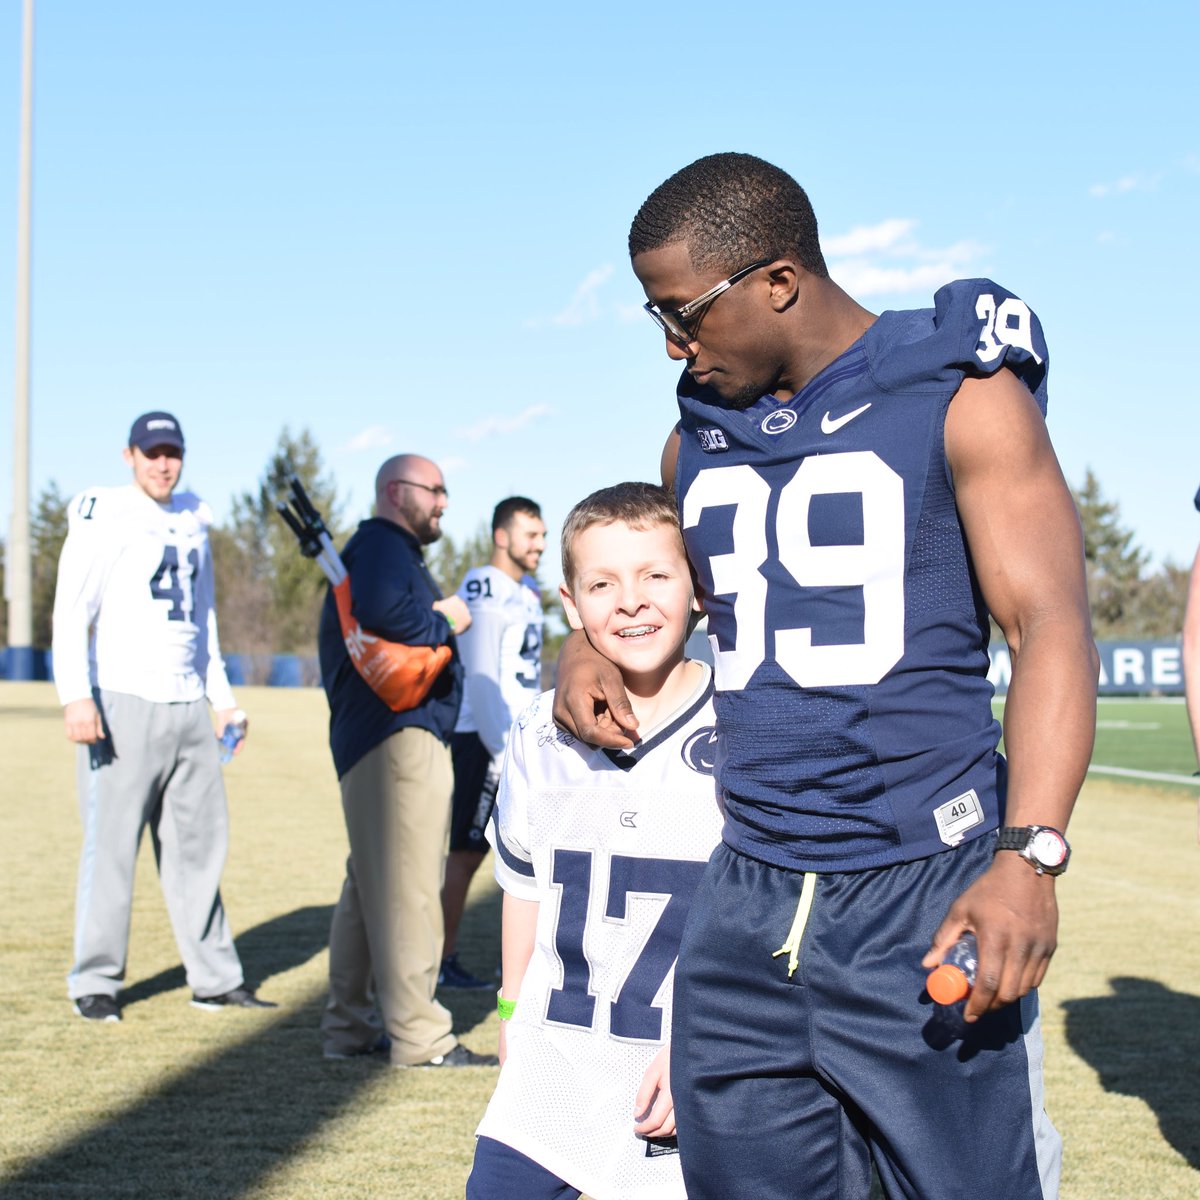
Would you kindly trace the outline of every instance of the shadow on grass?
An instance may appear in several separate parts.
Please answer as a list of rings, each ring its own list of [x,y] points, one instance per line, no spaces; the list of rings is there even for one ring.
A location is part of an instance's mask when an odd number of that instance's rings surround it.
[[[1065,1001],[1066,1035],[1072,1049],[1093,1067],[1106,1091],[1141,1098],[1154,1112],[1164,1139],[1195,1169],[1200,1170],[1200,1125],[1195,1118],[1200,1105],[1200,997],[1171,990],[1157,981],[1128,977],[1111,978],[1112,995]]]
[[[456,1035],[467,1032],[487,1019],[496,1009],[496,992],[501,982],[497,973],[501,963],[500,931],[501,925],[502,894],[498,887],[472,898],[465,910],[459,932],[457,949],[463,965],[480,979],[494,982],[493,988],[474,990],[440,989],[437,994],[439,1001],[452,1011]],[[491,872],[492,866],[490,856],[479,870]]]
[[[321,1058],[317,1030],[326,995],[324,985],[265,1025],[254,1015],[256,1033],[222,1048],[214,1057],[139,1094],[136,1101],[55,1150],[21,1166],[0,1183],[0,1200],[112,1200],[121,1196],[130,1200],[236,1200],[252,1192],[347,1110],[384,1064],[378,1058],[333,1062]],[[263,994],[270,999],[269,978],[302,964],[326,948],[331,906],[308,906],[266,922],[236,938],[248,980],[267,981]],[[464,914],[464,940],[469,939],[490,971],[499,963],[499,894],[478,899]],[[456,1033],[471,1030],[495,1010],[495,992],[449,992],[438,994],[453,1014]],[[186,985],[180,967],[138,982],[121,994],[125,1005]],[[227,1012],[221,1019],[235,1021],[250,1014]],[[102,1073],[105,1062],[98,1055],[95,1070]]]
[[[333,907],[313,905],[298,909],[265,922],[235,937],[235,943],[250,985],[256,987],[264,980],[286,972],[310,960],[326,948]],[[160,994],[187,987],[183,966],[178,965],[121,990],[121,1007],[128,1007]]]

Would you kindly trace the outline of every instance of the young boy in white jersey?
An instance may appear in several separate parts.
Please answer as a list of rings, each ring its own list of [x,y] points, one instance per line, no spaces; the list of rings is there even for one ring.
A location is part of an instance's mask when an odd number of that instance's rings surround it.
[[[553,692],[543,693],[518,719],[509,738],[496,808],[488,831],[503,899],[503,985],[499,994],[501,1076],[478,1133],[475,1163],[465,1191],[469,1200],[574,1200],[584,1191],[594,1200],[676,1200],[685,1196],[677,1151],[668,1059],[673,970],[688,906],[710,853],[719,840],[722,819],[713,782],[715,739],[711,672],[705,664],[685,659],[684,647],[696,602],[673,499],[666,488],[629,482],[594,493],[571,510],[562,531],[563,603],[570,624],[619,665],[643,733],[632,751],[591,748],[557,728],[552,717]]]

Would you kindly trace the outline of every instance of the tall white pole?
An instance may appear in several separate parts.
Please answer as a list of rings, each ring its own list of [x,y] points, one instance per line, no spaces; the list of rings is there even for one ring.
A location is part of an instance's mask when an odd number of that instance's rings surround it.
[[[13,515],[8,538],[5,576],[8,595],[8,676],[13,679],[32,679],[34,672],[32,637],[32,561],[30,537],[30,349],[32,133],[34,0],[24,0],[20,149],[18,191],[18,222],[13,455]]]

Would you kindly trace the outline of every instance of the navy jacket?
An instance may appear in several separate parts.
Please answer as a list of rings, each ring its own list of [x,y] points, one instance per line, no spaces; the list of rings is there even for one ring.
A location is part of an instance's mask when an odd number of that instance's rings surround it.
[[[331,588],[325,599],[319,630],[319,657],[322,681],[330,704],[330,746],[339,779],[366,754],[398,730],[413,726],[424,728],[448,744],[454,728],[462,696],[463,672],[455,641],[446,618],[430,607],[442,596],[425,563],[419,542],[407,531],[387,519],[372,518],[362,522],[341,553],[349,574],[353,613],[365,631],[406,645],[449,645],[454,653],[423,702],[412,710],[395,713],[362,681],[345,648]]]

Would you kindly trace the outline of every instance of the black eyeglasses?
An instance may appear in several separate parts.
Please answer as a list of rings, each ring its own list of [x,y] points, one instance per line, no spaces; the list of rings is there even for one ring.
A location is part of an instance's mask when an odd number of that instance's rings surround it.
[[[448,499],[448,490],[442,485],[432,486],[417,482],[404,479],[393,479],[390,483],[401,484],[418,488],[426,491],[430,493],[435,497],[439,497],[443,499]]]
[[[690,322],[720,295],[754,271],[770,263],[774,259],[763,259],[755,262],[731,275],[680,308],[675,310],[663,310],[651,302],[645,304],[644,309],[661,329],[676,345],[685,350],[695,339],[695,332]]]

